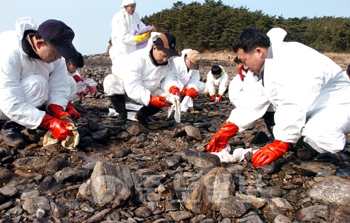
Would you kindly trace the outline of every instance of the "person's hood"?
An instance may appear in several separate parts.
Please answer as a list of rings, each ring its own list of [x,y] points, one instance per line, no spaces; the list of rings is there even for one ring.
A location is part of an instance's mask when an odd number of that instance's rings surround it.
[[[22,17],[24,18],[19,18],[16,20],[15,27],[17,33],[17,37],[19,41],[21,41],[23,37],[25,31],[28,30],[35,30],[35,32],[38,28],[36,24],[35,23],[32,18],[28,17]]]

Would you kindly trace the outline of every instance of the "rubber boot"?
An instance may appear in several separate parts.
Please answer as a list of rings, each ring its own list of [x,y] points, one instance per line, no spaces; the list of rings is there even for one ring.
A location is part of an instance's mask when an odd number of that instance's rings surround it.
[[[23,137],[21,132],[24,128],[25,127],[11,120],[7,120],[9,121],[6,121],[1,130],[1,133],[0,133],[3,140],[6,145],[17,148],[24,148],[26,144],[25,140]]]
[[[108,96],[114,108],[119,114],[117,118],[116,123],[118,125],[122,125],[126,123],[127,119],[127,111],[125,105],[125,95],[115,94],[117,95]]]
[[[274,120],[274,116],[275,112],[266,112],[263,116],[263,118],[265,122],[266,126],[268,130],[271,135],[270,141],[271,140],[275,139],[274,138],[273,132],[273,128],[275,124]]]
[[[136,118],[140,123],[144,125],[147,125],[153,120],[149,117],[154,114],[155,114],[161,110],[159,107],[153,106],[143,106],[136,114]]]

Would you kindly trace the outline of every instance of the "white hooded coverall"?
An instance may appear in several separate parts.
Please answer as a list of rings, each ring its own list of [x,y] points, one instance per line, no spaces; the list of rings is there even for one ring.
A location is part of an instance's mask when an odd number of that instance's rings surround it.
[[[200,75],[199,70],[193,70],[195,69],[188,70],[188,69],[185,62],[185,59],[186,55],[193,49],[185,49],[181,52],[181,56],[179,57],[174,58],[174,61],[176,69],[178,74],[180,86],[180,92],[184,87],[187,89],[193,88],[197,90],[198,94],[204,93],[203,92],[205,88],[205,84],[204,83],[200,81]]]
[[[160,65],[156,66],[151,60],[150,53],[153,47],[153,41],[161,34],[153,31],[146,47],[136,51],[126,56],[122,66],[117,66],[113,63],[112,68],[113,74],[109,74],[104,80],[103,84],[105,93],[109,96],[117,94],[127,94],[128,98],[137,103],[145,106],[149,105],[150,95],[157,95],[168,96],[170,87],[173,86],[179,87],[178,79],[173,59],[172,56],[168,61],[168,65]]]
[[[227,88],[228,82],[228,76],[223,67],[221,66],[220,66],[224,72],[219,78],[215,79],[211,71],[208,72],[207,77],[206,87],[205,92],[209,92],[210,97],[211,96],[216,95],[216,88],[218,88],[218,94],[223,95]]]
[[[263,71],[263,79],[255,83],[256,91],[250,90],[251,94],[246,94],[241,99],[244,104],[233,110],[228,120],[238,126],[241,132],[245,129],[265,113],[270,104],[276,109],[274,132],[275,139],[285,142],[294,143],[302,136],[305,136],[304,141],[310,145],[317,151],[321,153],[328,152],[335,153],[340,151],[344,148],[345,142],[345,134],[350,133],[350,83],[341,67],[327,57],[311,48],[296,42],[283,42],[286,33],[283,29],[275,28],[267,32],[271,42],[268,56],[265,60]],[[304,64],[299,62],[304,60]]]
[[[65,109],[70,95],[71,95],[68,76],[65,61],[63,58],[51,63],[46,63],[39,59],[30,58],[22,49],[21,41],[25,30],[37,30],[37,27],[31,18],[19,18],[16,22],[16,30],[4,32],[0,33],[0,112],[0,119],[5,120],[10,119],[15,122],[28,128],[33,129],[37,128],[41,123],[46,112],[36,109],[42,105],[56,104],[61,106]]]
[[[109,51],[109,54],[113,64],[122,61],[124,56],[136,51],[136,44],[134,38],[135,31],[139,31],[147,26],[140,20],[139,15],[135,12],[131,15],[125,10],[124,6],[136,3],[136,0],[123,0],[123,1],[120,7],[120,11],[114,15],[111,24],[112,31],[111,38],[112,46]]]

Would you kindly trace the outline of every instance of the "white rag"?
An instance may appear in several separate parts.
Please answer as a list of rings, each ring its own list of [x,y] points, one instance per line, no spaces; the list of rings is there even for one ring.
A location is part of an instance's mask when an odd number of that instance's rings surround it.
[[[193,107],[193,99],[191,97],[187,96],[185,96],[182,101],[181,104],[181,112],[185,112],[187,111],[189,107]]]
[[[63,147],[73,151],[77,151],[76,147],[79,143],[80,141],[80,137],[79,133],[72,120],[67,117],[64,116],[60,119],[66,121],[72,124],[72,126],[66,128],[72,131],[73,135],[71,136],[67,136],[67,138],[66,139],[61,141],[61,144]],[[43,146],[52,145],[50,144],[55,144],[60,141],[52,135],[52,131],[49,129],[45,135],[43,141]]]
[[[182,122],[181,121],[181,109],[180,100],[179,96],[178,96],[171,94],[170,94],[167,99],[167,100],[171,102],[173,104],[169,107],[168,112],[168,118],[170,117],[173,111],[175,112],[174,117],[175,121],[178,123]]]
[[[231,163],[240,162],[244,159],[245,154],[246,154],[249,152],[255,153],[254,152],[251,148],[243,149],[245,148],[238,148],[234,149],[232,156],[230,153],[231,148],[227,143],[227,146],[219,152],[211,152],[211,154],[217,155],[220,159],[221,162]]]

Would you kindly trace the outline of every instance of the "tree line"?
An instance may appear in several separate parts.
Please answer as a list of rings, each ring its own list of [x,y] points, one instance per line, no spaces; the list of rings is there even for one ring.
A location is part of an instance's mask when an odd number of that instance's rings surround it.
[[[321,52],[350,52],[350,18],[326,16],[320,18],[316,17],[312,18],[305,17],[299,18],[290,18],[286,19],[281,16],[270,16],[264,13],[260,10],[252,12],[247,7],[241,7],[237,8],[225,5],[221,0],[205,0],[203,4],[196,2],[185,4],[181,1],[174,3],[171,9],[166,9],[148,16],[143,17],[142,20],[145,24],[153,24],[159,32],[169,32],[177,36],[177,49],[192,48],[201,51],[208,50],[213,51],[226,50],[230,50],[233,42],[237,35],[244,29],[249,27],[253,27],[261,29],[265,32],[274,27],[280,27],[286,30],[288,33],[285,39],[287,41],[297,41],[309,46]]]

